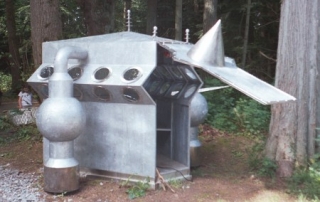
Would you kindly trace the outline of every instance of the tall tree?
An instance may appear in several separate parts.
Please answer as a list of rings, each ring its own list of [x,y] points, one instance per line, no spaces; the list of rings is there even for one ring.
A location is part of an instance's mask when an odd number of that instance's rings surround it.
[[[14,1],[10,0],[6,0],[6,4],[5,8],[6,12],[6,20],[7,32],[10,56],[10,67],[12,79],[11,89],[14,91],[18,90],[21,86],[20,74],[20,70],[21,64],[19,52],[19,43],[18,39],[16,35],[16,27],[15,14]]]
[[[60,12],[59,0],[30,0],[31,26],[31,31],[32,49],[34,61],[35,69],[42,63],[42,43],[46,41],[59,40],[62,36],[62,26]]]
[[[84,16],[84,22],[86,26],[87,30],[87,34],[88,36],[108,33],[113,31],[114,27],[114,1],[112,0],[89,0],[91,1],[83,0],[77,0],[78,3],[83,12]]]
[[[319,32],[320,24],[320,1],[316,0],[312,0],[306,1],[302,4],[300,0],[282,0],[281,12],[276,74],[276,86],[281,89],[291,94],[297,98],[296,102],[291,103],[277,104],[272,107],[272,115],[270,127],[270,132],[266,147],[266,156],[272,159],[275,159],[278,164],[278,172],[281,177],[286,177],[291,176],[294,169],[295,164],[304,165],[307,163],[308,157],[312,157],[315,152],[315,143],[316,131],[320,124],[320,102],[319,98],[320,88],[320,79],[318,78],[320,67],[320,36]]]
[[[176,0],[175,13],[175,38],[176,40],[180,40],[181,42],[182,36],[182,0]]]
[[[217,12],[218,0],[204,0],[204,4],[203,21],[203,34],[204,34],[214,25],[217,20]]]
[[[146,33],[148,34],[152,34],[153,31],[153,27],[156,26],[157,10],[157,0],[147,0],[147,24]]]
[[[247,0],[247,7],[245,27],[244,36],[244,41],[242,57],[242,68],[245,68],[246,62],[247,53],[248,45],[249,32],[250,22],[250,16],[251,4],[251,0]]]

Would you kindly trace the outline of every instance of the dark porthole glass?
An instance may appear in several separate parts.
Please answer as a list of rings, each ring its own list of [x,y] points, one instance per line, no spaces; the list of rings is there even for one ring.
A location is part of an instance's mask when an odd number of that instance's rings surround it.
[[[74,97],[79,100],[82,100],[83,96],[83,95],[79,88],[75,87],[74,86],[73,95]]]
[[[125,72],[123,76],[125,80],[130,81],[134,80],[138,78],[140,74],[140,71],[139,70],[135,68],[132,68],[126,71]]]
[[[140,99],[139,95],[134,89],[130,88],[125,88],[123,91],[123,97],[127,100],[131,102],[135,102],[139,100]]]
[[[41,85],[39,89],[40,89],[41,94],[46,98],[48,97],[49,93],[48,85]]]
[[[159,93],[162,94],[163,94],[169,89],[171,85],[170,82],[166,82],[166,84],[165,82],[161,88]]]
[[[39,74],[41,78],[46,79],[50,77],[53,73],[54,72],[54,68],[50,66],[46,66],[48,67],[44,67],[40,70],[40,74]]]
[[[188,77],[193,80],[197,79],[197,76],[190,70],[186,68],[185,67],[185,72]]]
[[[150,86],[149,91],[151,93],[155,92],[157,90],[161,83],[161,81],[153,81]]]
[[[94,73],[94,77],[95,79],[100,81],[105,79],[109,76],[110,72],[111,71],[107,68],[103,67],[99,69]]]
[[[186,92],[185,91],[184,97],[187,98],[191,96],[197,89],[197,87],[195,86],[191,86],[191,88],[190,86]]]
[[[177,67],[176,68],[175,66],[171,68],[171,70],[174,75],[177,79],[182,79],[183,77],[180,71]]]
[[[172,79],[171,75],[170,74],[167,69],[163,66],[162,65],[159,69],[159,71],[163,76],[164,78],[168,79]]]
[[[181,91],[183,88],[184,84],[183,83],[179,83],[177,84],[172,88],[171,95],[171,96],[175,97],[173,96],[178,96],[178,95]]]
[[[100,86],[96,86],[98,87],[94,87],[94,95],[100,99],[104,101],[109,101],[111,96],[110,95],[109,91],[106,89]]]
[[[70,69],[69,68],[68,72],[72,79],[75,80],[79,79],[82,75],[82,68],[80,67],[74,67]]]
[[[156,77],[157,78],[161,79],[162,78],[160,73],[159,72],[158,67],[153,71],[152,75]]]

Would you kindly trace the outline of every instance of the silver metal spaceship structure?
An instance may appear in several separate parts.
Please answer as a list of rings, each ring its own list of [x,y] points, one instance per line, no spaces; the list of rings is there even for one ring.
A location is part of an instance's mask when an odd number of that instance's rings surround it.
[[[200,89],[203,83],[196,71],[197,67],[263,104],[272,104],[296,100],[295,98],[237,67],[233,59],[225,56],[224,52],[220,20],[195,44],[158,37],[128,31],[88,37],[48,42],[43,43],[43,63],[27,81],[44,101],[37,112],[37,125],[44,138],[44,144],[45,190],[49,192],[73,191],[78,189],[79,171],[92,175],[116,179],[143,180],[150,177],[150,184],[156,185],[156,168],[166,180],[191,178],[190,170],[192,157],[193,147],[197,150],[200,146],[197,142],[197,125],[203,121],[207,111],[205,99],[198,93],[207,89]],[[197,99],[191,106],[193,98]],[[196,141],[195,145],[189,142]]]

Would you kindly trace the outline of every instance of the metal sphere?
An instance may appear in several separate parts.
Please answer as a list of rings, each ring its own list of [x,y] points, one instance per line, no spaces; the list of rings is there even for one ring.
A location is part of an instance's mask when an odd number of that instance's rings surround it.
[[[196,93],[194,97],[192,99],[190,105],[190,110],[191,126],[197,126],[202,123],[205,119],[208,112],[208,109],[207,102],[204,96],[200,93]]]
[[[84,129],[86,118],[85,113],[80,102],[74,98],[70,97],[71,98],[49,98],[44,101],[39,108],[37,112],[36,123],[39,130],[44,137],[51,141],[56,142],[61,142],[74,140],[75,138],[79,136]]]

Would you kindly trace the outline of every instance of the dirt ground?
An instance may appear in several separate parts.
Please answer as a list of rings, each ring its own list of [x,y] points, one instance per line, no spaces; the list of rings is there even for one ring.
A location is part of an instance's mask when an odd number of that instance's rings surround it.
[[[149,202],[153,201],[158,202],[210,202],[214,201],[223,202],[241,202],[245,201],[250,202],[265,202],[299,201],[295,197],[288,195],[286,191],[285,183],[280,180],[262,178],[255,175],[249,168],[247,158],[250,153],[250,149],[252,146],[252,139],[222,133],[208,126],[203,126],[200,138],[202,142],[201,153],[201,164],[199,167],[192,169],[192,181],[169,183],[174,192],[168,190],[159,189],[146,191],[146,196],[137,198],[130,200],[127,193],[128,187],[122,187],[120,182],[102,179],[85,179],[81,181],[80,188],[77,192],[57,195],[53,194],[49,194],[43,191],[42,192],[48,202],[96,202],[100,201],[115,202],[133,201],[142,202]],[[24,140],[8,144],[0,145],[0,166],[9,163],[12,168],[18,169],[24,173],[35,173],[41,176],[43,175],[42,148],[42,141]],[[0,112],[17,106],[16,103],[3,103],[0,107]],[[43,178],[40,178],[37,185],[42,191],[43,183]],[[14,135],[9,132],[4,133],[0,131],[0,137]]]

